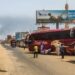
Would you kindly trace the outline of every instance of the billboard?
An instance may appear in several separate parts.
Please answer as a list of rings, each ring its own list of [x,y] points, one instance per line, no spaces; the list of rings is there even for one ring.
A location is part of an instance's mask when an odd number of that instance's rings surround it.
[[[37,11],[36,12],[36,23],[53,23],[60,22],[58,23],[71,22],[75,22],[75,10],[39,10]]]

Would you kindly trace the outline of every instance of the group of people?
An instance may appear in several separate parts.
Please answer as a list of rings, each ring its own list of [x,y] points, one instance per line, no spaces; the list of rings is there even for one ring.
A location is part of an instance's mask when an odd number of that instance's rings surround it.
[[[59,57],[60,54],[63,60],[65,53],[65,48],[64,44],[57,43],[56,48],[56,52]]]
[[[61,55],[62,60],[64,57],[65,52],[65,48],[64,44],[59,44],[61,45],[58,44],[56,48],[56,51],[57,55]],[[34,45],[34,58],[37,58],[38,56],[39,47],[36,45]],[[44,45],[42,42],[40,46],[40,51],[41,53],[45,54]]]

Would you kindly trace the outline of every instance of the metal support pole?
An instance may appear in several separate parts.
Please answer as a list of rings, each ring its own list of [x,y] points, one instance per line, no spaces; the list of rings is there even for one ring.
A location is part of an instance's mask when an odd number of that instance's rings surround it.
[[[56,29],[59,29],[59,22],[56,22]]]

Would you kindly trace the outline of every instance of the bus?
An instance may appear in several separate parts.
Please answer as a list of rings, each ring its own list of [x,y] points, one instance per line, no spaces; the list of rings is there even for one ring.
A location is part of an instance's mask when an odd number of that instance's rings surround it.
[[[75,40],[75,28],[70,28],[72,29],[62,29],[48,30],[36,31],[30,34],[29,37],[29,42],[28,46],[30,51],[33,51],[33,47],[34,45],[38,45],[39,47],[39,51],[40,53],[40,48],[41,42],[43,42],[45,50],[50,50],[50,52],[52,52],[56,51],[56,47],[55,47],[57,43],[61,43],[59,44],[63,43],[64,44],[66,48],[65,53],[68,54],[74,54],[74,50]]]

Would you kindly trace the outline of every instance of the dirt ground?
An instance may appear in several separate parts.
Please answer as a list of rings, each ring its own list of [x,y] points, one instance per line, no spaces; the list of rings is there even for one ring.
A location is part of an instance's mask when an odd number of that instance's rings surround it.
[[[20,49],[19,52],[21,52],[21,54],[19,53],[20,54],[19,57],[19,58],[21,57],[23,58],[19,59],[21,60],[18,60],[18,62],[16,61],[17,57],[15,56],[13,56],[13,52],[11,50],[11,52],[5,48],[1,45],[0,46],[0,75],[42,75],[42,73],[45,75],[44,73],[46,73],[46,75],[75,75],[75,56],[65,56],[65,58],[63,59],[61,59],[61,56],[51,55],[40,55],[40,53],[37,59],[35,59],[33,58],[33,54],[30,54],[28,50],[29,49],[27,49],[23,50],[25,49]],[[17,53],[18,50],[13,51]],[[25,57],[22,57],[22,56],[23,53],[23,56]],[[52,74],[49,74],[50,73]]]
[[[0,44],[0,75],[10,75],[10,73],[9,73],[13,68],[12,61],[11,61],[9,56],[8,55],[8,54],[5,49],[6,48],[3,48]],[[9,70],[10,70],[10,71],[9,72]]]

